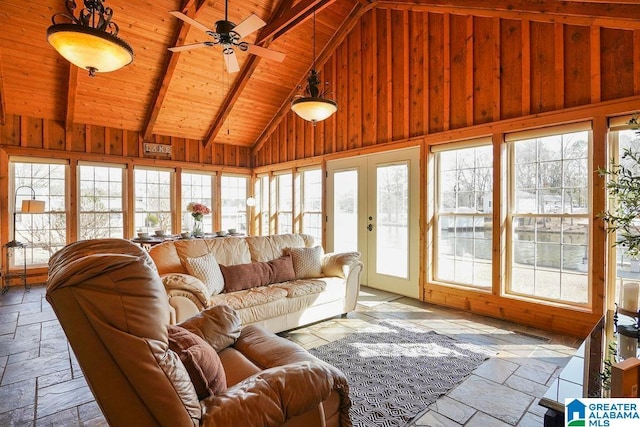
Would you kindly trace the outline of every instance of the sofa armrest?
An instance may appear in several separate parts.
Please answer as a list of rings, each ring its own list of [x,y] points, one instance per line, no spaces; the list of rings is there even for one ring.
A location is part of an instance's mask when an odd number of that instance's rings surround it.
[[[363,269],[363,263],[359,260],[360,256],[360,252],[347,252],[343,253],[329,253],[324,256],[323,261],[323,274],[326,276],[335,276],[345,278],[346,290],[344,312],[345,313],[355,310],[359,293],[361,276]]]
[[[322,260],[322,271],[325,276],[332,276],[346,278],[348,277],[350,268],[353,264],[359,262],[360,254],[359,252],[346,252],[342,253],[329,253],[325,254]]]
[[[179,295],[184,296],[192,300],[201,310],[210,305],[210,301],[207,288],[198,278],[190,275],[179,273],[170,273],[161,276],[162,281],[168,295]],[[178,293],[171,291],[182,291]]]
[[[341,426],[352,426],[348,413],[350,405],[347,380],[340,371],[323,362],[308,362],[293,363],[268,369],[248,378],[220,393],[202,401],[203,413],[202,426],[219,426],[223,425],[251,427],[280,426],[292,418],[303,414],[313,409],[327,399],[334,389],[341,394]]]

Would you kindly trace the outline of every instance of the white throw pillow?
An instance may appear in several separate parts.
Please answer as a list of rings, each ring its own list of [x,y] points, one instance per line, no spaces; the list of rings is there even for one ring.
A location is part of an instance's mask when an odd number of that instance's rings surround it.
[[[224,279],[219,265],[214,256],[211,253],[195,258],[186,258],[187,269],[191,275],[195,276],[203,282],[209,291],[211,296],[221,293],[224,288]]]
[[[290,254],[292,258],[296,279],[320,277],[322,274],[322,266],[323,248],[320,246],[313,247],[287,248],[284,250],[285,254]]]

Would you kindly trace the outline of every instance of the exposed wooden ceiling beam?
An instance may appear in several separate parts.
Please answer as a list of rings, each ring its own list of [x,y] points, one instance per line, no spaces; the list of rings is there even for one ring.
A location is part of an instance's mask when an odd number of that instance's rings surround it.
[[[524,19],[533,21],[595,26],[628,29],[640,29],[640,4],[636,1],[623,3],[619,2],[572,1],[540,0],[533,2],[529,0],[511,0],[507,2],[500,0],[440,0],[378,0],[375,4],[380,8],[426,11],[446,13],[462,13],[479,16],[498,17],[510,19]]]
[[[167,57],[163,69],[162,78],[158,86],[155,91],[154,99],[149,110],[143,127],[142,136],[143,140],[148,140],[152,137],[154,127],[168,91],[169,85],[172,80],[181,52],[172,52],[167,50]],[[205,0],[186,0],[181,11],[191,18],[195,18],[203,8]],[[176,35],[171,46],[175,46],[183,44],[189,30],[190,26],[181,20],[177,20]]]
[[[270,38],[274,40],[282,35],[302,22],[311,15],[314,10],[318,11],[334,2],[336,0],[302,0],[279,18],[272,21],[265,26],[256,41],[257,45]]]
[[[368,6],[363,6],[361,2],[356,2],[355,6],[318,57],[316,61],[316,67],[319,68],[324,64],[342,42],[363,14],[373,8],[373,3]],[[310,66],[298,85],[296,85],[271,121],[253,145],[252,150],[253,156],[260,149],[270,135],[275,129],[283,118],[290,110],[290,104],[295,95],[298,93],[298,88],[304,85],[307,80],[308,74],[311,68]]]
[[[218,111],[211,127],[203,141],[203,145],[206,147],[215,140],[224,123],[235,103],[238,99],[253,73],[257,67],[261,59],[258,55],[249,55],[239,75],[235,80],[231,88],[225,98]],[[281,0],[276,8],[270,21],[271,22],[283,16],[291,7],[293,0]],[[266,48],[271,42],[273,38],[262,38],[262,30],[256,39],[262,39],[262,46]]]

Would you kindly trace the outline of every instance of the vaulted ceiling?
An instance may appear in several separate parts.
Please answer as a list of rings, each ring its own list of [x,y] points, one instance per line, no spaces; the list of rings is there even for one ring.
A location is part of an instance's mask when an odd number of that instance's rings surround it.
[[[64,0],[0,0],[0,121],[7,113],[61,121],[67,124],[82,123],[137,131],[147,140],[153,135],[166,135],[219,143],[254,146],[278,118],[278,114],[304,82],[313,60],[311,12],[316,9],[316,51],[320,58],[326,58],[360,15],[371,7],[408,8],[428,7],[437,10],[471,12],[487,16],[505,14],[522,17],[548,14],[561,23],[568,15],[589,22],[610,19],[638,22],[638,0],[622,0],[612,2],[597,0],[510,0],[405,0],[391,1],[355,0],[229,0],[229,20],[238,24],[253,12],[269,24],[244,40],[286,53],[286,59],[281,63],[259,58],[244,52],[238,53],[240,72],[229,75],[225,70],[219,46],[175,53],[169,51],[168,47],[210,40],[201,30],[184,23],[167,12],[179,10],[212,29],[216,21],[224,18],[224,0],[106,0],[105,4],[114,10],[113,20],[121,27],[119,35],[133,47],[135,57],[132,64],[120,70],[90,78],[88,73],[69,64],[46,42],[46,30],[53,14],[65,11]]]

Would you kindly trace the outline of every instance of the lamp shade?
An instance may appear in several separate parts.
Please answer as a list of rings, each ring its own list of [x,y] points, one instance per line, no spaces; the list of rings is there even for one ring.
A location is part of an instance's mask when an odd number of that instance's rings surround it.
[[[292,103],[291,108],[298,116],[307,121],[316,122],[325,120],[337,111],[337,103],[332,100],[320,97],[303,97],[294,100]]]
[[[44,212],[45,206],[45,202],[41,200],[24,199],[26,200],[22,200],[22,206],[21,213],[40,213]]]
[[[124,40],[104,31],[90,27],[74,24],[54,24],[47,29],[47,40],[63,57],[73,64],[83,69],[87,69],[92,76],[95,72],[109,72],[117,70],[131,63],[133,59],[133,50]]]

